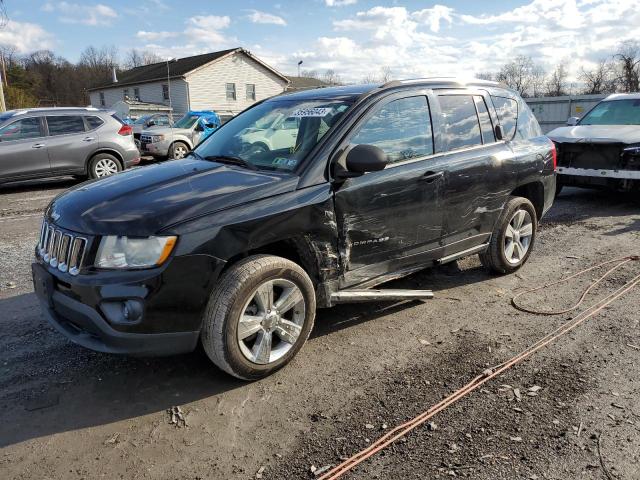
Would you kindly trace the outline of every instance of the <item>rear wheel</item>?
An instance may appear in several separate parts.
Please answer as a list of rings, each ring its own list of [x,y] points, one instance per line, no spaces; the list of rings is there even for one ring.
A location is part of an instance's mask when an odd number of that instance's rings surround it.
[[[99,153],[92,158],[89,165],[89,177],[93,179],[109,176],[122,171],[122,166],[119,160],[112,155],[105,153]]]
[[[182,159],[186,156],[190,149],[186,143],[178,141],[175,141],[171,146],[169,150],[169,159]]]
[[[511,273],[520,268],[528,259],[534,244],[537,227],[537,218],[534,206],[528,199],[521,197],[511,197],[504,207],[491,238],[490,245],[486,252],[480,254],[480,259],[484,266],[494,272],[501,273]]]
[[[305,343],[313,326],[315,315],[315,291],[310,278],[300,266],[284,258],[266,255],[258,255],[249,257],[233,266],[224,274],[211,294],[204,320],[201,341],[207,355],[219,368],[240,379],[253,380],[267,376],[287,364]]]

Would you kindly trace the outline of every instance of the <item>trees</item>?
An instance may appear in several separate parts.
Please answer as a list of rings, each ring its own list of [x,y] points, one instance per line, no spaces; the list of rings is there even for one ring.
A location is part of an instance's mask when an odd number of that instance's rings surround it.
[[[144,50],[140,50],[133,48],[126,53],[124,61],[122,65],[124,69],[129,69],[160,62],[165,61],[161,56],[150,51]]]
[[[505,84],[517,92],[523,97],[529,96],[535,74],[536,68],[530,56],[519,55],[513,60],[503,65],[496,75],[496,80]]]
[[[640,90],[640,44],[634,40],[628,40],[619,44],[618,51],[613,57],[617,64],[619,88],[624,92],[636,92]]]
[[[582,92],[585,94],[597,94],[614,93],[617,88],[615,70],[615,68],[610,59],[603,59],[598,62],[594,68],[590,69],[586,69],[582,67],[578,78],[584,85]]]
[[[568,73],[565,65],[561,63],[556,67],[549,77],[546,83],[546,89],[545,96],[561,96],[569,94],[568,87]]]

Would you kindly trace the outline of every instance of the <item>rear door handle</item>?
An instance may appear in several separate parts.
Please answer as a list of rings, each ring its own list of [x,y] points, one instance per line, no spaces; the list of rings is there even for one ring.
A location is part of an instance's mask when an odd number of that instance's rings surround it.
[[[86,137],[82,140],[85,142],[89,142],[95,140],[95,137]]]
[[[424,174],[423,175],[420,180],[423,182],[428,183],[432,183],[443,176],[444,172],[442,171],[438,172],[430,171],[429,171]]]
[[[37,149],[38,149],[42,148],[46,146],[44,143],[37,143],[32,145],[32,148]]]

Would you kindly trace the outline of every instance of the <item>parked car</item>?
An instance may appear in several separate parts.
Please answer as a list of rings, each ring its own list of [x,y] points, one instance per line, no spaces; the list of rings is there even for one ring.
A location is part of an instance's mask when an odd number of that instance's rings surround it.
[[[142,154],[162,158],[181,159],[204,139],[208,137],[221,123],[217,114],[212,111],[190,111],[171,127],[158,128],[143,131],[140,136],[140,149]]]
[[[154,114],[144,115],[134,120],[130,124],[133,129],[133,134],[136,145],[140,148],[140,136],[143,131],[163,127],[170,127],[174,125],[171,116],[166,113],[156,113]]]
[[[110,112],[89,108],[40,108],[8,111],[0,114],[0,183],[36,178],[67,175],[86,176],[93,178],[108,176],[139,163],[140,159],[138,151],[133,141],[132,128],[126,125]]]
[[[305,342],[313,326],[316,309],[354,300],[429,297],[426,291],[371,290],[374,286],[430,266],[478,253],[485,266],[498,273],[512,273],[526,262],[534,246],[538,221],[551,206],[555,191],[555,149],[519,95],[490,81],[426,80],[391,82],[381,86],[353,86],[317,89],[282,95],[257,103],[225,124],[182,161],[162,163],[65,192],[47,206],[33,269],[35,289],[51,324],[75,343],[100,351],[133,354],[174,354],[193,350],[200,341],[211,360],[224,371],[243,379],[262,378],[289,362]],[[271,150],[257,149],[242,140],[248,129],[256,129],[276,113],[299,120],[295,146]]]
[[[240,136],[241,141],[245,144],[250,145],[255,149],[260,149],[264,151],[271,150],[277,150],[294,147],[296,142],[299,127],[300,119],[292,117],[286,118],[279,112],[275,112],[262,122],[256,123],[255,127],[246,129]]]
[[[553,130],[547,134],[556,144],[558,155],[558,191],[565,185],[588,187],[605,187],[620,190],[640,190],[640,93],[633,94],[614,94],[601,101],[581,118],[575,117],[569,118],[567,127],[561,127]]]

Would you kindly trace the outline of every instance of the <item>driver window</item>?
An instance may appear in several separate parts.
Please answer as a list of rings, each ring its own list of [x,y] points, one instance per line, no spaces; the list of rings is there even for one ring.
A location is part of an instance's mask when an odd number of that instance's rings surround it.
[[[40,128],[40,122],[38,118],[32,118],[25,118],[12,123],[0,129],[0,141],[7,141],[20,140],[32,138],[37,138],[42,136]]]
[[[389,163],[394,163],[434,154],[431,120],[426,96],[415,96],[392,101],[384,105],[360,127],[350,142],[352,145],[365,144],[377,146],[386,153]]]

